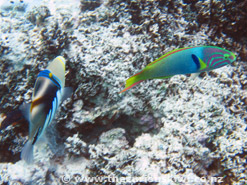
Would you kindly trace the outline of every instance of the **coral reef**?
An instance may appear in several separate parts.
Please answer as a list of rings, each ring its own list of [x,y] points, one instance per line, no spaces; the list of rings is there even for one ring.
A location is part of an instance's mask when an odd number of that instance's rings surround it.
[[[37,8],[36,7],[34,8],[29,12],[28,11],[27,18],[31,23],[32,23],[36,25],[40,25],[43,21],[44,23],[45,18],[49,17],[50,16],[50,12],[48,8],[45,6],[41,6]]]
[[[233,38],[238,41],[240,41],[244,43],[246,42],[246,37],[247,33],[246,29],[243,28],[247,26],[245,19],[243,18],[247,16],[245,9],[247,2],[245,1],[239,2],[241,1],[225,1],[225,3],[222,3],[218,1],[214,0],[209,2],[205,1],[204,2],[200,1],[201,2],[196,3],[195,8],[199,9],[198,22],[201,24],[209,24],[210,28],[214,29],[215,35],[220,36],[223,34],[225,34]],[[245,41],[243,42],[242,38],[243,39],[244,37]]]
[[[66,86],[71,86],[74,90],[73,96],[64,102],[54,121],[47,130],[47,142],[34,148],[35,163],[29,166],[20,160],[20,152],[27,138],[28,126],[25,121],[0,129],[1,144],[0,161],[0,183],[42,184],[79,184],[90,181],[86,177],[103,177],[104,182],[92,182],[96,184],[109,184],[110,181],[116,184],[124,184],[119,181],[121,178],[150,177],[150,181],[137,179],[133,184],[138,182],[158,184],[220,184],[221,179],[224,184],[246,184],[246,159],[247,151],[246,124],[247,118],[246,43],[246,13],[243,9],[246,2],[225,1],[225,4],[218,1],[202,1],[180,0],[175,1],[109,0],[97,1],[93,0],[51,1],[18,1],[26,7],[20,11],[13,2],[5,0],[0,5],[0,65],[0,95],[1,99],[0,114],[8,115],[22,104],[30,101],[33,87],[37,73],[47,66],[48,62],[58,55],[65,56],[67,63]],[[193,45],[217,45],[240,54],[235,66],[228,66],[203,74],[194,79],[184,75],[175,76],[170,79],[146,81],[125,93],[118,94],[123,88],[126,79],[163,54],[173,49]],[[159,183],[160,178],[164,181]]]
[[[69,137],[66,139],[65,146],[65,150],[67,150],[69,154],[70,152],[71,154],[72,155],[79,156],[84,154],[84,156],[87,152],[87,144],[78,138],[78,134],[74,134],[73,137]]]
[[[219,1],[214,0],[210,1],[200,1],[195,4],[195,10],[199,10],[197,18],[199,25],[208,24],[208,30],[210,38],[214,40],[221,38],[224,40],[230,37],[235,41],[231,45],[235,46],[236,50],[240,55],[243,60],[247,57],[246,53],[247,43],[247,32],[245,28],[247,24],[244,17],[246,17],[247,15],[245,7],[247,6],[247,1],[225,1],[223,4]],[[239,46],[239,41],[242,46]]]

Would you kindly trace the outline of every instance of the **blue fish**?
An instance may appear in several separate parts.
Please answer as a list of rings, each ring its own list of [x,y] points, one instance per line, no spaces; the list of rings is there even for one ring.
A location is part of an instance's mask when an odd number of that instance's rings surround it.
[[[120,93],[124,92],[145,80],[152,79],[164,79],[169,78],[175,75],[184,74],[198,73],[202,72],[209,71],[219,68],[232,63],[236,60],[236,56],[232,52],[219,47],[213,46],[195,46],[191,47],[176,49],[167,53],[151,63],[146,66],[143,70],[127,79],[125,87]]]

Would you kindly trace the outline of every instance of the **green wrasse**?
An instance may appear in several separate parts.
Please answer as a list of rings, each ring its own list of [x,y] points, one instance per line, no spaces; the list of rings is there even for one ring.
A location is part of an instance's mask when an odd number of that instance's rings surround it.
[[[125,87],[120,93],[121,93],[131,88],[145,80],[152,79],[162,79],[169,78],[175,75],[182,74],[201,73],[199,72],[209,71],[226,65],[231,63],[236,60],[236,56],[231,52],[222,48],[214,46],[197,46],[195,47],[191,47],[176,49],[167,53],[153,62],[147,65],[143,70],[127,79]]]

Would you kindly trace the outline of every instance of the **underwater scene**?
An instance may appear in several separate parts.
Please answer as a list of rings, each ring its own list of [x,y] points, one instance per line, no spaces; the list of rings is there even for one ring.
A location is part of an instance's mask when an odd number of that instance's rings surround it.
[[[58,185],[63,184],[78,185],[83,184],[174,185],[242,185],[247,184],[247,15],[247,1],[215,0],[196,1],[191,0],[17,0],[0,0],[0,7],[0,184],[9,185]]]

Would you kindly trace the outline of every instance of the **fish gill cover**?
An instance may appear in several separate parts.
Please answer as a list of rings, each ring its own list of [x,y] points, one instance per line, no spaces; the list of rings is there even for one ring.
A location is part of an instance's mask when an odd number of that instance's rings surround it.
[[[7,1],[3,0],[0,9],[0,80],[1,114],[2,119],[23,104],[30,102],[34,84],[38,73],[47,67],[48,63],[60,54],[67,60],[66,85],[74,89],[73,96],[64,102],[54,121],[47,130],[47,141],[34,147],[34,165],[28,165],[20,160],[20,153],[27,139],[28,126],[25,120],[17,116],[12,119],[15,124],[0,130],[0,182],[6,183],[41,184],[64,183],[68,176],[71,184],[80,184],[84,177],[144,177],[151,176],[156,184],[161,177],[168,184],[195,182],[200,185],[208,182],[230,184],[246,184],[246,156],[247,150],[246,121],[247,89],[246,73],[247,69],[246,62],[247,40],[244,27],[246,18],[246,1],[205,1],[179,0],[173,1],[107,0],[97,1],[93,0],[53,1]],[[117,93],[123,88],[125,80],[162,55],[174,49],[197,45],[215,45],[234,52],[238,56],[236,66],[227,66],[208,73],[203,73],[194,80],[184,75],[177,76],[167,79],[146,81],[136,88],[123,94]],[[25,4],[24,10],[15,8],[16,4]],[[10,9],[3,5],[10,4]]]

